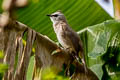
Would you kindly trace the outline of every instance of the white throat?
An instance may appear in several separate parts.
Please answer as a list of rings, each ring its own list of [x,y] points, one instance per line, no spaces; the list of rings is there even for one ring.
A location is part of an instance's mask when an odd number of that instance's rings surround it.
[[[51,18],[50,18],[53,24],[56,24],[60,21],[56,21]]]

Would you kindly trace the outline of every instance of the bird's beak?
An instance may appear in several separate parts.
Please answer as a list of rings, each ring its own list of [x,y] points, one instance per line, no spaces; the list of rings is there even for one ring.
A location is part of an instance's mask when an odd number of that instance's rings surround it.
[[[49,14],[48,14],[49,15],[45,15],[51,17],[53,16]]]

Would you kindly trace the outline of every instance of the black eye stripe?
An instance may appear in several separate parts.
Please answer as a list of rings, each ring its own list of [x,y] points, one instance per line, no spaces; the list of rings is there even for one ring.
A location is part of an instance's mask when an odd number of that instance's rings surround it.
[[[51,16],[57,17],[60,16],[56,14],[54,15]]]

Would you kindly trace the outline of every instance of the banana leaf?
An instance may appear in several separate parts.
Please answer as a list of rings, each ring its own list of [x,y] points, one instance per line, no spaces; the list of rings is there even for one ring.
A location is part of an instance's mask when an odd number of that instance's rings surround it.
[[[68,22],[74,30],[78,31],[88,26],[89,26],[100,23],[106,20],[111,19],[113,19],[98,5],[99,4],[94,1],[96,0],[27,0],[29,1],[29,5],[27,7],[19,9],[17,12],[17,16],[16,14],[18,20],[29,26],[33,29],[37,30],[36,31],[48,36],[49,37],[53,40],[57,40],[56,39],[52,26],[52,23],[48,17],[45,15],[50,14],[58,10],[61,10],[65,15],[68,20]],[[0,0],[0,6],[2,2],[2,1],[3,0]],[[0,7],[0,11],[1,13],[1,9]]]
[[[81,31],[78,32],[82,38],[84,43],[84,46],[87,57],[86,60],[87,58],[87,63],[88,65],[98,76],[100,80],[102,79],[102,80],[106,79],[105,80],[111,79],[109,80],[114,80],[112,76],[114,75],[114,79],[116,74],[116,80],[118,80],[118,79],[120,75],[120,21],[114,20],[109,20],[104,22],[103,23],[92,26],[90,26],[86,28]],[[115,74],[112,74],[113,73]]]

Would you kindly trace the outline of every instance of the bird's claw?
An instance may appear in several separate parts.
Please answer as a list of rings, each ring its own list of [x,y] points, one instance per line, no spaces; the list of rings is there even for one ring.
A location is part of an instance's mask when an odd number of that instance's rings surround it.
[[[53,55],[57,53],[62,52],[62,50],[58,48],[59,49],[57,49],[52,52],[52,56]]]

